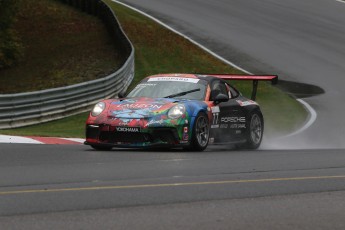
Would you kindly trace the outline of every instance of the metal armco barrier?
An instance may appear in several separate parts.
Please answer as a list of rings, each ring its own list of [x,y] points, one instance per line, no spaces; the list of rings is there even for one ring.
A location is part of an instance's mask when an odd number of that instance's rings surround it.
[[[122,30],[114,13],[106,4],[98,0],[62,0],[62,1],[87,12],[95,15],[102,19],[109,31],[119,51],[123,55],[124,61],[122,67],[112,74],[103,78],[82,83],[69,86],[44,90],[34,92],[11,94],[0,94],[0,129],[20,127],[45,122],[62,118],[82,112],[90,110],[91,106],[101,99],[113,97],[123,90],[127,89],[134,76],[134,48],[129,40]]]

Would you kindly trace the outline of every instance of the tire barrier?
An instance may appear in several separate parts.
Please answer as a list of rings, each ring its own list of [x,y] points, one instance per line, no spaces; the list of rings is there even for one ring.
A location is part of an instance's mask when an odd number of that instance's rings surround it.
[[[115,72],[103,78],[85,82],[69,86],[50,89],[26,93],[8,94],[0,94],[0,129],[14,128],[41,123],[66,117],[89,110],[99,100],[113,97],[122,91],[127,89],[134,76],[134,49],[131,43],[123,31],[113,11],[103,2],[99,0],[59,0],[100,18],[106,26],[115,44],[123,59],[123,65]]]

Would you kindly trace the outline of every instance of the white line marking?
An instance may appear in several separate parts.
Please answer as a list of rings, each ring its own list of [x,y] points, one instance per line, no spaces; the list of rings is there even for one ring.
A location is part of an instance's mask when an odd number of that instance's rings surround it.
[[[315,121],[317,117],[317,113],[316,112],[308,103],[301,99],[297,99],[297,101],[298,101],[306,108],[309,113],[309,119],[304,126],[300,129],[286,136],[287,137],[289,137],[300,133],[304,131],[310,127]]]
[[[336,0],[336,1],[341,3],[345,3],[345,1],[343,0]]]
[[[199,43],[195,41],[191,38],[176,30],[164,23],[158,19],[146,13],[127,4],[121,2],[117,0],[112,0],[112,1],[122,5],[131,9],[147,17],[161,25],[166,28],[183,37],[199,47],[213,56],[217,58],[225,63],[242,71],[247,74],[254,75],[254,74],[248,71],[229,61],[217,54],[212,51]],[[297,99],[307,110],[309,112],[310,118],[308,122],[300,129],[288,135],[289,136],[295,135],[300,133],[307,129],[315,122],[317,115],[316,111],[306,102],[301,99]],[[338,0],[336,1],[340,1],[344,3],[344,1]]]

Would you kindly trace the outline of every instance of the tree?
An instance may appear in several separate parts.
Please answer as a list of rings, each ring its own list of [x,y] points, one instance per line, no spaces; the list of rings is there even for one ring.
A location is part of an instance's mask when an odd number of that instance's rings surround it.
[[[19,59],[22,55],[22,47],[20,43],[17,35],[13,28],[13,24],[15,20],[19,4],[19,0],[0,0],[0,69],[10,67],[16,64]]]

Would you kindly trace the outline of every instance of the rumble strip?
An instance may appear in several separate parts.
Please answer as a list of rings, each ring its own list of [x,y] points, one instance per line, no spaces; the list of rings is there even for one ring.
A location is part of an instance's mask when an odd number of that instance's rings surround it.
[[[48,137],[43,137],[25,136],[27,137],[18,136],[0,135],[0,143],[12,143],[39,144],[52,144],[71,145],[78,145],[82,144],[85,140],[80,138],[68,138]]]

